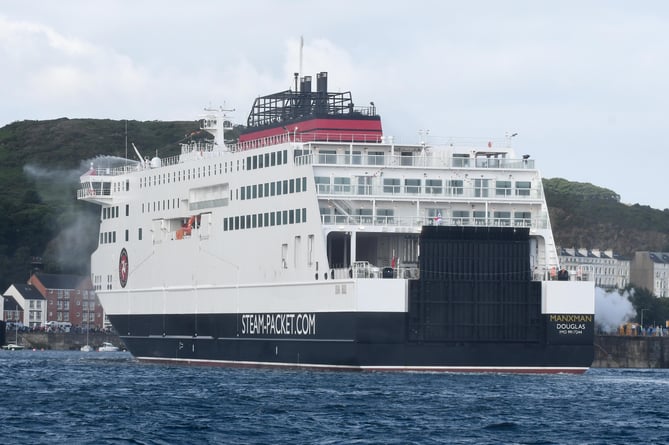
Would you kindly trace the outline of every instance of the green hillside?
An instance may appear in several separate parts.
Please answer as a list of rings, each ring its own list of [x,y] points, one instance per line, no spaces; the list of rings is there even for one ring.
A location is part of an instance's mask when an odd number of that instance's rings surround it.
[[[88,169],[89,161],[101,155],[112,155],[120,158],[126,156],[126,124],[129,157],[137,159],[130,144],[134,142],[144,154],[151,156],[157,154],[162,157],[179,153],[179,141],[198,128],[198,122],[146,122],[64,118],[47,121],[21,121],[0,128],[0,288],[3,292],[11,283],[27,281],[30,273],[31,257],[42,256],[47,272],[88,274],[89,257],[96,244],[99,219],[99,208],[76,200],[79,176]]]
[[[88,274],[89,255],[96,245],[99,215],[98,207],[77,201],[75,195],[80,174],[86,171],[91,160],[103,154],[125,159],[127,149],[129,158],[136,159],[131,143],[135,144],[144,155],[165,157],[178,153],[180,141],[198,128],[198,122],[146,122],[64,118],[50,121],[21,121],[0,128],[0,289],[5,290],[11,282],[23,282],[29,277],[31,257],[42,257],[47,272]],[[560,246],[608,248],[627,256],[637,250],[669,250],[669,208],[662,211],[645,206],[621,204],[615,192],[589,184],[577,183],[558,178],[543,180],[556,240]]]
[[[648,250],[669,251],[669,209],[659,210],[637,204],[631,205],[621,204],[619,195],[610,190],[587,183],[571,182],[561,178],[544,179],[543,183],[555,238],[557,244],[563,247],[580,247],[606,249],[612,249],[617,253],[629,256],[635,251]]]

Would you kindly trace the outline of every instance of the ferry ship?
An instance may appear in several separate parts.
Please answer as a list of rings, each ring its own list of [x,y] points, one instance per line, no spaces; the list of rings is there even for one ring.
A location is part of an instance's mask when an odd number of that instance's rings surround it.
[[[294,88],[256,99],[240,137],[231,142],[224,137],[233,127],[224,110],[206,110],[199,123],[207,138],[186,140],[178,156],[147,159],[135,148],[139,159],[114,168],[95,165],[81,176],[77,199],[101,205],[99,243],[91,259],[91,277],[107,316],[130,352],[141,361],[237,366],[288,367],[320,369],[477,372],[584,373],[591,365],[594,353],[594,283],[560,270],[540,175],[530,155],[515,155],[509,136],[493,140],[454,139],[439,143],[400,143],[385,135],[374,103],[363,107],[355,105],[350,92],[329,92],[327,72],[316,75],[316,92],[312,87],[312,76],[295,77]]]

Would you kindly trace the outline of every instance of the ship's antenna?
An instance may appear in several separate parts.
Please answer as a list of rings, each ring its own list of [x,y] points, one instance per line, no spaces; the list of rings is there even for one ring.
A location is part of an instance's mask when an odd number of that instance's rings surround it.
[[[301,76],[303,68],[302,64],[303,64],[303,46],[304,39],[303,41],[303,36],[300,36],[300,40],[299,59],[299,75]]]
[[[126,162],[128,159],[128,139],[127,122],[127,118],[125,121],[125,154]],[[127,161],[126,164],[127,166]]]

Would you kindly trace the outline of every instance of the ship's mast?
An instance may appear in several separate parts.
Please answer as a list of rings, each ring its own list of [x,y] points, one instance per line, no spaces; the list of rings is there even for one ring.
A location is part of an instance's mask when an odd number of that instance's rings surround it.
[[[303,65],[302,67],[303,61],[303,36],[300,36],[300,40],[299,57],[299,70],[298,77],[302,75],[301,74],[303,70]]]

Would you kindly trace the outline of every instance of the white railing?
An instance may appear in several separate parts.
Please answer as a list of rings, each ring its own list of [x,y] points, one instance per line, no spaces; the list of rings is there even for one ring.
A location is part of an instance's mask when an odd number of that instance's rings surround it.
[[[332,166],[368,166],[380,168],[397,167],[439,168],[488,169],[535,169],[534,159],[487,158],[466,158],[418,154],[414,156],[392,155],[388,153],[376,154],[348,153],[344,154],[324,153],[312,153],[295,158],[296,165]]]
[[[343,196],[354,196],[398,198],[407,197],[420,198],[428,201],[445,197],[452,199],[462,198],[467,199],[478,199],[490,201],[535,200],[542,199],[541,188],[537,187],[529,188],[499,188],[489,187],[485,188],[468,186],[435,186],[413,185],[389,185],[377,184],[373,185],[329,184],[317,184],[317,193],[320,199],[334,198],[339,200]]]
[[[426,217],[373,216],[349,215],[321,215],[321,223],[326,226],[347,226],[370,227],[407,227],[440,226],[515,227],[526,227],[534,229],[548,229],[548,220],[546,216],[531,218],[523,218],[465,217],[444,217],[440,218]]]

